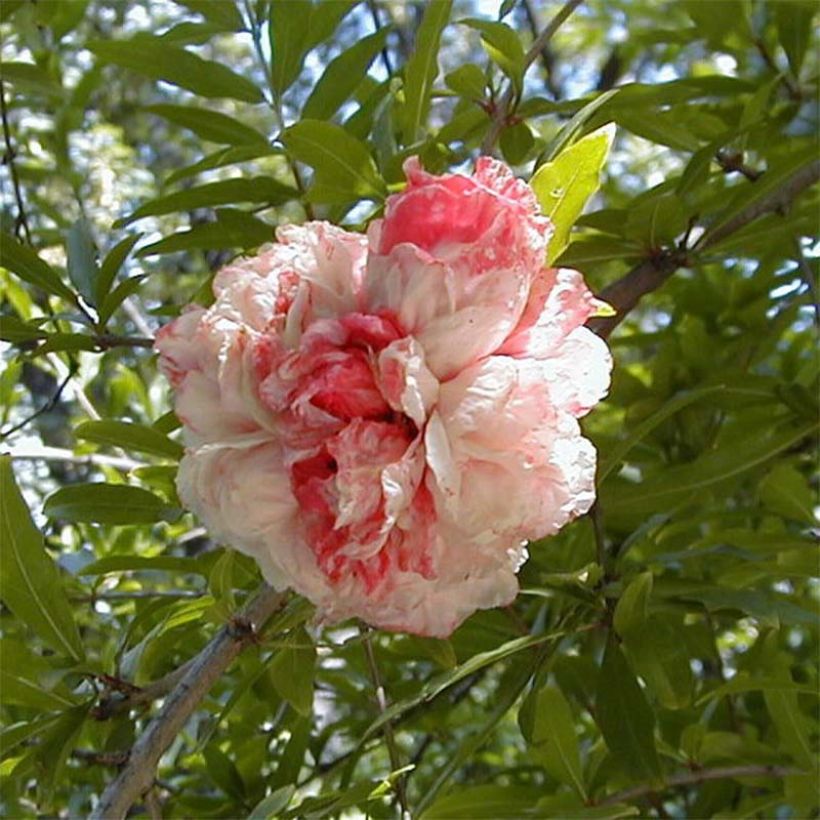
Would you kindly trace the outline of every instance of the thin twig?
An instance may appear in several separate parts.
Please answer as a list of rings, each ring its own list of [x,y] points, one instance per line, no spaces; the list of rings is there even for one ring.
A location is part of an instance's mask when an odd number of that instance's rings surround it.
[[[18,210],[18,217],[16,221],[16,229],[22,228],[28,245],[32,246],[32,240],[27,218],[23,197],[15,163],[16,154],[12,143],[3,83],[0,78],[0,112],[6,150],[5,155],[11,178]]]
[[[69,600],[73,603],[83,603],[112,602],[134,600],[163,598],[176,599],[197,599],[202,597],[207,593],[193,590],[137,590],[131,591],[100,593],[93,593],[82,595],[70,596]]]
[[[155,342],[154,338],[147,336],[143,337],[123,336],[112,334],[101,334],[94,337],[94,341],[101,350],[107,350],[118,347],[144,348],[149,349],[153,347]]]
[[[378,707],[381,714],[386,712],[388,705],[371,639],[371,631],[366,626],[363,631],[363,645],[370,675],[375,691]],[[388,751],[392,770],[395,772],[402,768],[401,756],[395,740],[392,723],[389,721],[385,721],[382,731]],[[410,817],[407,803],[404,776],[400,773],[395,782],[395,791],[403,817]]]
[[[546,75],[546,86],[554,98],[558,99],[560,90],[554,81],[553,72],[553,63],[554,57],[547,44],[545,43],[540,50],[541,61]],[[538,39],[539,33],[539,25],[537,15],[537,11],[533,4],[533,0],[523,0],[522,4],[534,41]]]
[[[185,673],[165,701],[163,707],[141,735],[131,750],[128,762],[116,778],[108,785],[91,815],[91,820],[122,820],[132,805],[153,786],[160,758],[180,732],[203,698],[244,647],[251,643],[257,631],[286,602],[286,596],[265,585],[245,608],[239,616],[223,627],[215,637],[190,663]]]
[[[641,797],[662,791],[666,788],[698,784],[709,781],[739,778],[744,777],[767,777],[782,778],[786,776],[804,774],[800,771],[789,767],[769,765],[744,765],[719,768],[695,770],[671,776],[665,779],[664,787],[659,789],[656,785],[644,784],[614,793],[599,801],[595,805],[601,807],[609,806],[629,802]]]
[[[75,373],[75,369],[69,369],[67,373],[59,384],[53,395],[39,408],[30,414],[20,422],[0,433],[0,441],[4,440],[12,434],[25,427],[36,418],[45,413],[49,412],[55,408],[59,402],[62,395]]]
[[[375,0],[368,0],[367,4],[370,11],[372,20],[374,24],[377,33],[383,28],[379,17],[378,10]],[[386,42],[381,51],[381,58],[388,76],[392,78],[393,70]]]
[[[538,57],[551,39],[565,21],[584,0],[567,0],[567,1],[535,40],[525,56],[524,63],[524,73]],[[505,92],[495,107],[491,123],[481,147],[481,154],[490,154],[511,112],[510,107],[513,101],[515,94],[512,84],[509,84]]]

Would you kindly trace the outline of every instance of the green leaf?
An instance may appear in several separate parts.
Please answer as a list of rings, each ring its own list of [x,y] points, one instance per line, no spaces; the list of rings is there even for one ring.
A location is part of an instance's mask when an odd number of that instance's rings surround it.
[[[708,228],[698,242],[699,247],[710,247],[712,236],[743,211],[775,193],[800,171],[816,163],[816,146],[814,141],[806,144],[793,142],[791,150],[784,156],[771,163],[765,173],[753,184],[742,184],[738,186],[737,192]]]
[[[399,112],[399,120],[405,144],[411,144],[416,141],[427,118],[433,84],[438,74],[438,56],[441,34],[449,19],[452,5],[451,0],[428,0],[423,17],[417,32],[414,50],[405,67],[404,78],[405,101]]]
[[[191,131],[204,140],[236,146],[268,146],[268,140],[264,135],[255,129],[233,118],[219,112],[203,108],[165,104],[149,105],[143,109]]]
[[[339,126],[332,123],[305,119],[287,129],[281,138],[290,154],[297,160],[305,163],[315,170],[311,192],[318,191],[316,201],[335,203],[345,203],[361,198],[380,200],[386,195],[386,187],[366,146]]]
[[[197,162],[179,169],[170,174],[164,183],[169,186],[179,181],[199,174],[205,171],[246,162],[257,158],[282,154],[284,150],[280,147],[274,147],[267,144],[255,143],[250,145],[233,146],[221,149],[206,156]]]
[[[0,643],[0,689],[3,693],[3,704],[14,704],[42,711],[59,711],[77,704],[65,686],[59,684],[55,669],[49,665],[45,659],[29,651],[23,643],[4,637]]]
[[[728,445],[711,452],[690,463],[664,469],[662,473],[635,485],[624,482],[610,487],[604,495],[604,503],[610,508],[622,512],[666,509],[687,499],[713,485],[752,469],[776,456],[811,435],[820,425],[813,420],[796,427],[790,427],[757,440],[755,448],[751,449]]]
[[[268,820],[277,816],[288,807],[295,791],[295,785],[289,784],[274,791],[258,803],[252,810],[246,820]]]
[[[645,247],[655,249],[670,243],[686,229],[688,221],[686,211],[681,200],[673,194],[667,193],[641,202],[629,211],[624,233],[629,238],[642,242]]]
[[[210,569],[198,559],[162,555],[154,556],[115,555],[102,558],[87,565],[80,570],[79,575],[103,575],[120,572],[141,571],[165,571],[180,574],[188,574],[207,575]]]
[[[103,325],[106,324],[113,314],[125,300],[135,293],[147,277],[147,275],[140,275],[126,279],[119,283],[113,291],[106,296],[98,310],[99,320]]]
[[[0,265],[15,274],[28,283],[36,286],[47,292],[61,297],[72,303],[76,301],[75,295],[67,285],[63,283],[58,274],[30,248],[22,244],[9,234],[3,232],[0,236]]]
[[[127,451],[139,452],[179,459],[184,453],[184,447],[152,427],[125,421],[111,420],[100,420],[82,423],[74,430],[77,438],[105,445],[120,447]]]
[[[618,125],[636,135],[652,142],[670,147],[675,150],[690,152],[695,152],[701,147],[701,142],[684,123],[679,121],[681,108],[670,111],[648,110],[636,111],[630,110],[618,111],[614,114]]]
[[[384,28],[360,40],[329,63],[307,100],[302,111],[302,118],[322,120],[329,119],[350,96],[361,83],[372,62],[384,46],[389,29]]]
[[[439,798],[421,814],[419,820],[496,820],[499,818],[524,817],[530,816],[530,811],[543,792],[537,787],[520,785],[513,786],[487,785],[462,786]]]
[[[205,60],[193,53],[148,35],[141,35],[128,40],[98,40],[87,43],[86,47],[102,61],[115,64],[155,80],[161,80],[188,90],[207,98],[218,98],[227,97],[251,103],[264,102],[264,96],[255,84],[219,63]]]
[[[653,585],[653,573],[645,572],[640,574],[630,582],[619,599],[614,612],[613,625],[617,633],[623,638],[638,631],[644,629],[648,616],[648,605]]]
[[[174,0],[179,4],[184,5],[192,11],[200,14],[214,26],[219,26],[223,31],[230,32],[243,30],[243,20],[235,4],[232,0],[228,2],[214,2],[214,0]]]
[[[536,816],[548,818],[561,818],[561,820],[620,820],[620,818],[635,817],[640,816],[639,808],[623,804],[618,804],[602,806],[594,806],[584,805],[576,796],[565,794],[558,795],[541,798],[536,805]]]
[[[792,72],[795,78],[799,77],[807,49],[811,41],[813,19],[817,11],[817,4],[811,0],[790,0],[790,2],[776,2],[771,4],[770,9],[777,27],[778,37],[781,45],[786,53]]]
[[[687,406],[713,394],[731,392],[731,388],[721,384],[683,392],[672,398],[660,409],[639,424],[626,438],[610,449],[606,456],[602,461],[598,473],[598,481],[599,487],[632,449],[636,445],[664,421]]]
[[[67,267],[70,280],[88,303],[96,305],[97,284],[100,272],[97,260],[97,252],[86,220],[82,218],[74,222],[67,235]]]
[[[60,99],[63,95],[63,89],[47,71],[39,66],[32,63],[23,62],[3,61],[3,80],[13,85],[19,93],[43,94],[47,97]]]
[[[448,73],[445,77],[445,85],[464,98],[472,100],[482,100],[486,92],[487,79],[483,71],[476,65],[472,63],[467,63]]]
[[[766,507],[776,513],[811,526],[815,520],[813,511],[816,503],[816,495],[811,489],[804,475],[788,463],[778,463],[770,470],[758,486],[758,493],[761,500]]]
[[[661,770],[654,739],[655,717],[637,680],[616,640],[611,637],[606,648],[597,683],[595,717],[609,750],[623,768],[637,781],[647,781],[660,784]]]
[[[17,315],[2,315],[0,318],[0,339],[13,343],[28,342],[45,338],[49,335],[33,323],[23,322]]]
[[[203,749],[203,756],[205,760],[208,774],[212,782],[230,797],[244,804],[246,797],[245,785],[237,768],[231,759],[214,744],[210,744]]]
[[[114,525],[124,525],[150,523],[178,519],[180,511],[170,506],[160,497],[139,487],[122,484],[89,483],[69,485],[58,490],[48,497],[44,506],[44,513],[48,518],[77,523],[91,522]]]
[[[749,672],[741,671],[728,682],[700,695],[696,702],[697,707],[709,701],[726,696],[756,691],[767,692],[778,692],[782,691],[818,695],[817,687],[812,684],[802,684],[782,678],[752,676]]]
[[[125,225],[145,217],[243,202],[264,203],[271,205],[279,205],[297,198],[299,194],[296,190],[284,185],[269,177],[260,176],[215,181],[157,198],[143,205],[127,217],[119,222],[118,226]]]
[[[313,704],[313,692],[316,657],[316,650],[310,637],[301,626],[290,634],[271,662],[269,669],[272,683],[281,697],[289,703],[299,713],[306,716],[311,715]]]
[[[246,250],[257,247],[273,239],[273,227],[247,213],[234,209],[223,208],[216,211],[217,216],[216,221],[198,224],[189,230],[178,232],[140,249],[137,254],[138,258],[153,255],[195,249],[210,250],[235,248]]]
[[[575,721],[569,705],[559,688],[547,686],[537,692],[531,745],[549,774],[560,782],[570,786],[584,801],[588,798],[584,786],[578,740],[575,729]]]
[[[271,84],[278,97],[288,89],[301,71],[306,51],[306,44],[313,11],[313,2],[300,5],[299,13],[295,13],[292,5],[286,0],[271,0],[269,18],[269,32],[271,56]]]
[[[554,223],[555,231],[550,241],[547,260],[550,264],[561,254],[568,244],[571,227],[582,211],[587,201],[600,187],[600,174],[609,152],[614,136],[614,126],[608,125],[586,136],[560,154],[553,161],[543,164],[531,179],[530,184],[535,192],[543,211]]]
[[[502,129],[500,137],[500,146],[505,160],[512,165],[517,165],[524,161],[534,145],[534,139],[531,129],[524,121]]]
[[[0,559],[0,596],[7,607],[55,650],[76,660],[83,660],[84,651],[71,608],[62,586],[58,570],[45,549],[42,536],[32,521],[28,508],[16,484],[9,456],[0,456]]]
[[[97,280],[95,295],[95,305],[101,305],[110,292],[117,274],[141,235],[138,233],[129,235],[114,246],[107,254],[101,265]],[[105,323],[105,319],[101,318],[101,322]]]
[[[525,54],[523,46],[517,32],[505,23],[474,18],[460,20],[459,22],[480,32],[482,43],[489,56],[502,70],[509,77],[515,88],[520,93],[522,88],[525,65]]]

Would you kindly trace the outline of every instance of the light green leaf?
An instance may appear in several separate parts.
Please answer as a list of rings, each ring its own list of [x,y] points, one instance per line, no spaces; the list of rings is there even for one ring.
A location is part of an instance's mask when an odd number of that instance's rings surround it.
[[[193,53],[150,35],[139,35],[129,40],[98,40],[89,42],[86,47],[102,61],[115,64],[155,80],[161,80],[188,90],[207,98],[228,97],[251,103],[264,102],[264,96],[254,83],[219,63],[205,60]]]
[[[77,438],[105,445],[120,447],[126,451],[141,452],[178,459],[184,454],[184,447],[154,428],[135,423],[115,420],[100,420],[82,423],[74,430]]]
[[[65,686],[59,684],[55,669],[43,658],[29,651],[23,643],[4,637],[0,643],[0,689],[3,693],[3,704],[14,704],[43,711],[59,711],[77,704]]]
[[[255,129],[233,118],[219,112],[203,108],[165,104],[149,105],[144,109],[188,130],[205,140],[236,146],[268,146],[267,137]]]
[[[291,784],[277,789],[262,800],[254,807],[248,816],[246,820],[269,820],[278,816],[280,812],[287,809],[295,791],[295,786]]]
[[[287,700],[296,711],[305,716],[310,715],[312,711],[316,650],[310,637],[301,626],[292,632],[272,660],[269,669],[271,680],[276,690],[283,699]]]
[[[288,128],[283,134],[282,139],[287,149],[295,159],[312,167],[315,171],[312,192],[317,192],[318,201],[345,203],[359,198],[380,199],[386,195],[386,187],[366,146],[339,126],[332,123],[306,119]]]
[[[255,143],[248,145],[232,146],[215,151],[192,164],[179,169],[170,174],[164,183],[169,186],[179,181],[199,174],[205,171],[245,162],[263,157],[276,155],[284,153],[282,148],[260,143]]]
[[[0,571],[0,597],[17,618],[30,627],[55,650],[76,660],[83,660],[84,650],[67,597],[63,589],[58,571],[45,549],[42,536],[33,523],[27,506],[16,484],[9,456],[0,456]]]
[[[661,770],[654,739],[655,717],[637,680],[616,640],[610,636],[604,655],[597,686],[595,718],[603,734],[607,747],[623,768],[636,780],[660,783]]]
[[[399,112],[399,120],[405,144],[411,144],[416,141],[427,118],[433,84],[438,74],[438,56],[441,34],[449,19],[452,5],[452,0],[428,0],[423,17],[417,32],[414,51],[405,68],[404,79],[405,102]]]
[[[75,523],[91,522],[114,525],[124,525],[150,523],[173,520],[179,517],[180,511],[170,506],[160,497],[139,487],[122,484],[89,483],[69,485],[59,489],[47,498],[44,507],[44,512],[47,517]]]
[[[788,463],[778,463],[770,470],[758,486],[759,497],[765,506],[776,513],[811,526],[815,523],[814,508],[817,502],[816,495],[811,489],[804,475]]]
[[[472,100],[482,100],[486,92],[487,79],[483,71],[476,65],[472,63],[467,63],[448,73],[445,77],[445,82],[448,87],[464,98]]]
[[[548,264],[558,258],[568,244],[571,227],[582,211],[587,201],[600,187],[600,174],[609,152],[614,136],[614,126],[608,125],[588,135],[561,153],[556,159],[541,166],[529,182],[535,192],[543,211],[553,222],[555,230],[549,244],[547,260]]]
[[[389,29],[384,28],[364,38],[343,52],[328,64],[302,109],[302,118],[321,120],[330,119],[361,83],[371,64],[384,45]]]
[[[0,265],[18,276],[25,281],[38,287],[47,292],[61,297],[72,303],[77,299],[71,290],[60,278],[58,274],[30,248],[19,242],[11,234],[1,233],[0,238]]]

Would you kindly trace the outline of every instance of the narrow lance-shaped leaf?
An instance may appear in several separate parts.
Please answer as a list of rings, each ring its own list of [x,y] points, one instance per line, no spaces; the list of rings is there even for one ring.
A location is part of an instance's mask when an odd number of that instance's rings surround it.
[[[437,62],[441,33],[449,20],[452,4],[451,0],[431,0],[427,4],[424,15],[416,36],[415,50],[405,69],[405,103],[400,112],[400,118],[405,144],[411,144],[416,140],[429,110],[432,87],[438,72]]]
[[[71,302],[75,302],[75,295],[54,270],[30,248],[22,244],[15,237],[3,232],[0,236],[0,265],[18,276],[25,281],[38,287],[47,292],[61,297]]]
[[[71,522],[91,522],[116,525],[151,523],[163,520],[173,520],[179,517],[179,511],[169,505],[157,495],[138,487],[122,484],[89,483],[70,485],[57,490],[45,502],[44,513],[50,518]]]
[[[614,135],[614,126],[608,125],[586,136],[561,153],[556,159],[541,166],[529,182],[535,192],[543,211],[554,223],[554,233],[549,244],[547,259],[548,264],[557,259],[569,242],[570,230],[589,199],[600,188],[600,174],[609,152]]]
[[[98,40],[88,43],[87,48],[103,61],[116,64],[152,79],[161,80],[188,90],[203,97],[212,98],[228,97],[251,103],[264,102],[264,96],[254,83],[219,63],[205,60],[195,54],[148,35],[141,35],[129,40]]]
[[[75,434],[78,438],[101,444],[120,447],[128,451],[141,452],[178,459],[184,452],[184,447],[154,428],[134,423],[114,420],[87,421],[76,428]]]
[[[0,456],[0,560],[0,597],[17,618],[29,626],[56,651],[77,660],[84,658],[83,647],[68,600],[61,583],[59,572],[45,549],[42,536],[34,524],[24,499],[15,481],[10,457]]]
[[[316,651],[310,637],[303,628],[299,628],[290,635],[285,645],[278,651],[269,667],[272,682],[280,696],[289,702],[297,712],[306,716],[311,713],[313,701],[313,691]]]
[[[361,82],[379,51],[383,48],[389,29],[385,28],[364,38],[330,62],[312,92],[304,106],[302,113],[302,117],[322,120],[331,117],[350,96]]]
[[[96,284],[96,304],[101,305],[110,291],[117,274],[142,234],[137,233],[128,236],[115,245],[107,254],[101,265]]]
[[[205,140],[234,146],[247,145],[267,146],[268,141],[265,135],[244,123],[224,114],[204,108],[165,104],[150,105],[144,109],[188,130]]]

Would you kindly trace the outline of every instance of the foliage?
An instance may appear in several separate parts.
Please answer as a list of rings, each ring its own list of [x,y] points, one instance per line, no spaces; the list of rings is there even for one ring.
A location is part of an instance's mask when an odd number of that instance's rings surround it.
[[[558,224],[557,263],[577,267],[619,314],[594,320],[608,334],[617,360],[611,396],[585,423],[600,452],[599,501],[591,515],[531,548],[515,605],[474,616],[447,641],[315,626],[305,602],[290,598],[213,686],[161,760],[155,786],[134,810],[151,816],[252,817],[396,816],[400,799],[419,817],[808,817],[817,815],[817,480],[812,461],[818,418],[816,337],[817,57],[812,0],[590,0],[577,6],[543,48],[527,51],[559,3],[368,3],[351,0],[129,0],[6,0],[2,3],[4,164],[1,263],[4,352],[2,494],[2,810],[5,817],[86,816],[190,660],[240,608],[261,580],[253,562],[210,541],[176,498],[177,425],[149,346],[155,330],[188,302],[208,300],[210,274],[232,256],[269,240],[275,225],[317,217],[362,229],[402,182],[401,161],[417,153],[432,172],[459,166],[497,144]]]

